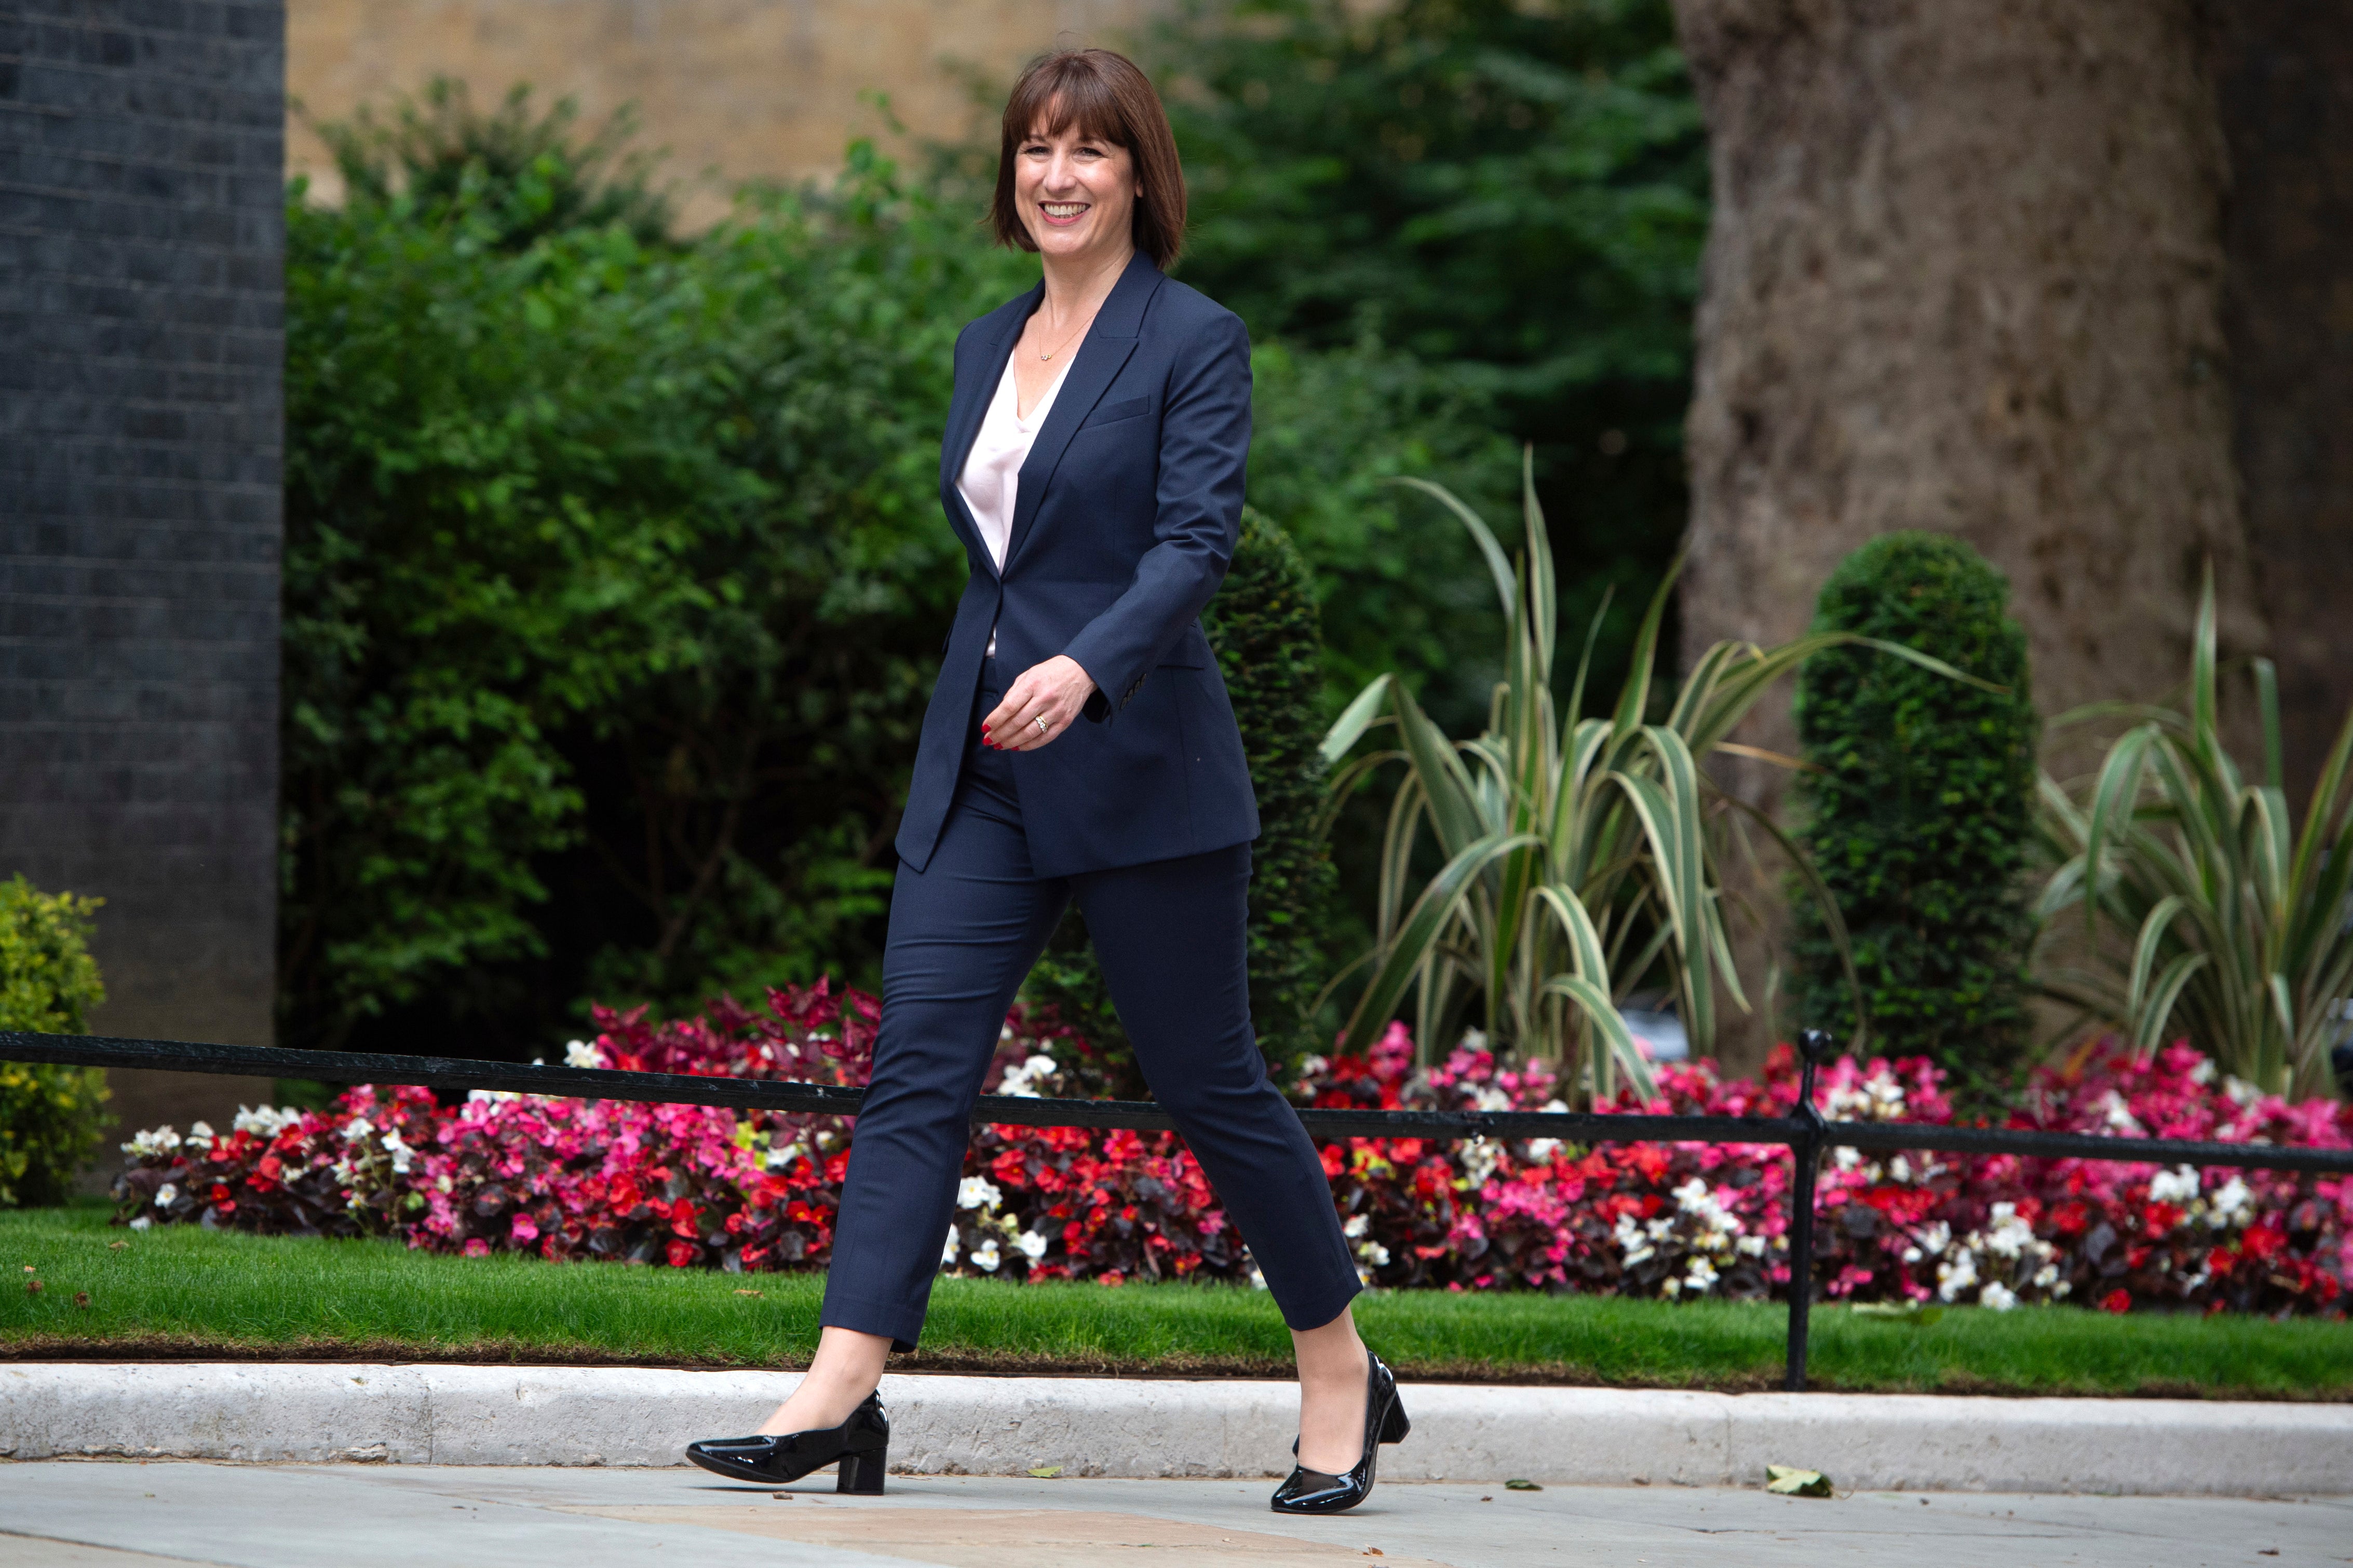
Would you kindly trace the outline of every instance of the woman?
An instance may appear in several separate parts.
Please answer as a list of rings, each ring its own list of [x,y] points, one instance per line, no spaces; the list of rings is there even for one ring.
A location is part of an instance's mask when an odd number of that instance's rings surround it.
[[[1257,813],[1234,716],[1198,616],[1220,583],[1236,542],[1250,434],[1249,341],[1239,319],[1163,272],[1182,242],[1186,197],[1172,132],[1148,79],[1121,55],[1092,49],[1053,53],[1029,68],[1006,107],[993,221],[999,242],[1040,254],[1042,284],[967,326],[958,340],[942,468],[942,501],[972,569],[926,716],[901,830],[874,1065],[846,1173],[818,1347],[807,1377],[754,1437],[692,1444],[688,1456],[709,1470],[765,1483],[795,1479],[838,1459],[839,1490],[881,1492],[889,1429],[875,1393],[889,1352],[914,1347],[946,1234],[974,1103],[1009,1004],[1073,896],[1141,1065],[1242,1233],[1293,1336],[1302,1391],[1296,1467],[1271,1500],[1279,1512],[1333,1512],[1356,1506],[1373,1485],[1377,1445],[1408,1433],[1393,1375],[1358,1340],[1348,1304],[1360,1287],[1315,1150],[1264,1070],[1248,1017],[1244,916]]]

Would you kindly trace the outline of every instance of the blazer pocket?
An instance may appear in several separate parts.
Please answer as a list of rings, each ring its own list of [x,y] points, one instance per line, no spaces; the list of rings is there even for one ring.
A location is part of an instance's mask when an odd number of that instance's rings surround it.
[[[1081,429],[1091,429],[1149,413],[1152,404],[1150,395],[1098,406],[1082,425]]]

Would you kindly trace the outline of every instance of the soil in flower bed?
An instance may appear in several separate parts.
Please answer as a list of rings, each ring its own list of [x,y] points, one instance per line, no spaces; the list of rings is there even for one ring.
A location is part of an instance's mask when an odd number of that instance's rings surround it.
[[[792,1368],[813,1340],[823,1277],[550,1263],[527,1257],[453,1258],[407,1250],[394,1243],[263,1237],[175,1226],[127,1235],[95,1207],[0,1213],[0,1354],[8,1359],[383,1360]],[[2106,1313],[2058,1306],[2002,1312],[1956,1307],[1926,1325],[1820,1308],[1813,1319],[1815,1385],[1852,1391],[2116,1394],[2353,1400],[2353,1324],[2330,1321]],[[1757,1390],[1778,1386],[1785,1316],[1776,1304],[1400,1290],[1366,1295],[1357,1308],[1367,1338],[1409,1376],[1459,1381]],[[1289,1341],[1269,1297],[1235,1285],[1025,1284],[947,1277],[940,1281],[923,1350],[896,1361],[903,1371],[1158,1376],[1285,1376]]]

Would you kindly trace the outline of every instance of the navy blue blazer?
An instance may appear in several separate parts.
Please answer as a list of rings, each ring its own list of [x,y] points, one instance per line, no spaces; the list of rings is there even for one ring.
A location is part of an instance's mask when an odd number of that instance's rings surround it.
[[[920,873],[934,848],[955,794],[984,655],[995,627],[997,671],[1007,679],[1059,653],[1075,659],[1098,687],[1082,719],[1045,747],[1011,754],[1035,874],[1053,878],[1201,853],[1256,838],[1261,826],[1231,703],[1198,617],[1222,581],[1237,541],[1251,423],[1248,333],[1237,317],[1136,255],[1096,316],[1020,470],[1004,568],[995,566],[956,482],[1021,329],[1042,298],[1042,284],[968,325],[959,336],[941,471],[942,505],[967,551],[970,571],[923,726],[917,763],[895,845],[902,860]]]

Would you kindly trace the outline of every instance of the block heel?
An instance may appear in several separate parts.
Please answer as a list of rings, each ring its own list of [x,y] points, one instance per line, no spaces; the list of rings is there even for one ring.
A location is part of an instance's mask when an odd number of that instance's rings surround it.
[[[887,1469],[887,1447],[868,1452],[846,1454],[839,1462],[837,1473],[837,1494],[881,1495],[884,1492]]]
[[[1411,1424],[1400,1399],[1393,1399],[1378,1436],[1378,1443],[1392,1445],[1401,1443],[1410,1433]]]

